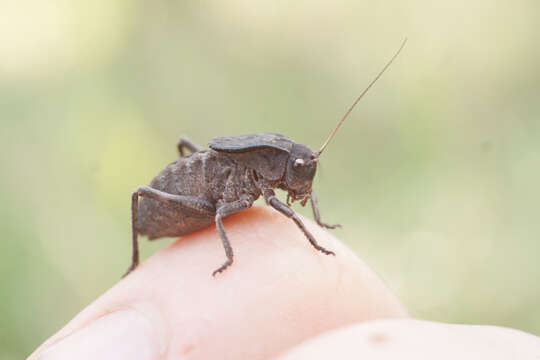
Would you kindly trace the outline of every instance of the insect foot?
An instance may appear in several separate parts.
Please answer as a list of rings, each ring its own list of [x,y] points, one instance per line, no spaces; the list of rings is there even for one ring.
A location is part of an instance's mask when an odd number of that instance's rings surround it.
[[[312,242],[313,247],[321,252],[322,252],[327,255],[331,255],[335,256],[335,253],[332,251],[326,249],[316,244],[313,244]]]
[[[126,277],[129,274],[138,266],[138,263],[132,263],[131,265],[122,276],[122,278]]]
[[[215,277],[216,275],[217,274],[222,272],[227,268],[233,263],[232,258],[231,260],[227,260],[221,267],[215,270],[211,275]]]
[[[318,225],[322,227],[327,229],[331,229],[342,228],[342,225],[338,224],[334,224],[332,225],[326,224],[322,222],[318,222]]]

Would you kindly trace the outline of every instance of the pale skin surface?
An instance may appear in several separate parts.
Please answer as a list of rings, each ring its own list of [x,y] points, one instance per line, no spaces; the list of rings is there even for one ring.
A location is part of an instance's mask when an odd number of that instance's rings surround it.
[[[408,320],[406,310],[379,277],[345,246],[330,234],[310,221],[303,219],[309,229],[322,246],[335,251],[336,256],[329,256],[315,250],[292,221],[268,207],[256,207],[225,219],[224,225],[234,250],[234,264],[223,273],[212,278],[211,272],[224,261],[224,251],[214,226],[184,237],[153,255],[132,273],[92,303],[33,353],[29,359],[203,359],[264,359],[282,355],[286,359],[328,359],[330,354],[347,354],[355,360],[380,348],[387,349],[377,359],[417,359],[424,353],[436,358],[462,348],[461,338],[474,348],[459,359],[500,358],[501,349],[521,351],[519,359],[538,359],[540,345],[537,337],[508,329],[456,326]],[[484,346],[488,340],[496,341],[498,347]],[[512,341],[500,341],[500,336],[512,336]],[[350,325],[354,326],[336,331],[331,330]],[[452,341],[446,341],[448,334],[450,328]]]

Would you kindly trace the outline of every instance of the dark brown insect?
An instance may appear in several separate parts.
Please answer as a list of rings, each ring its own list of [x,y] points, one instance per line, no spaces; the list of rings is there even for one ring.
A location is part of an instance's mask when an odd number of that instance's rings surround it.
[[[233,263],[233,252],[221,220],[230,215],[251,207],[254,201],[262,195],[269,205],[294,221],[307,238],[314,248],[328,255],[336,255],[319,245],[297,215],[290,207],[291,202],[299,201],[303,207],[310,200],[316,222],[323,227],[332,229],[340,225],[327,225],[321,221],[315,194],[312,189],[312,183],[316,170],[319,157],[344,121],[359,101],[390,65],[406,43],[406,38],[399,49],[376,77],[355,101],[319,150],[315,151],[280,134],[267,133],[215,138],[209,142],[210,149],[204,150],[186,138],[181,138],[177,145],[180,156],[178,160],[170,164],[151,181],[150,185],[137,188],[132,195],[132,263],[124,276],[136,268],[139,262],[138,235],[146,235],[150,239],[181,236],[203,228],[215,222],[222,241],[227,259],[225,263],[213,272],[213,276],[223,271]],[[287,191],[287,205],[277,199],[273,191],[277,188]],[[190,156],[183,153],[186,149],[190,151]]]

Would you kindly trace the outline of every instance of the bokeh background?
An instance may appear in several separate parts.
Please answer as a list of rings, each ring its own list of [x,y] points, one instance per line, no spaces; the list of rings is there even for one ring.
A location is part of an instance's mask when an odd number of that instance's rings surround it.
[[[276,131],[317,149],[343,113],[407,36],[410,40],[400,57],[356,109],[325,153],[315,184],[324,219],[345,225],[336,233],[383,277],[415,317],[441,321],[504,325],[540,335],[540,96],[540,61],[539,2],[533,0],[499,1],[495,0],[328,1],[112,1],[3,1],[0,6],[0,272],[0,359],[22,359],[96,297],[116,282],[130,261],[130,194],[138,185],[147,184],[158,171],[177,157],[175,142],[180,135],[188,135],[202,145],[214,136]],[[141,243],[145,257],[169,242]],[[310,216],[309,208],[298,210]]]

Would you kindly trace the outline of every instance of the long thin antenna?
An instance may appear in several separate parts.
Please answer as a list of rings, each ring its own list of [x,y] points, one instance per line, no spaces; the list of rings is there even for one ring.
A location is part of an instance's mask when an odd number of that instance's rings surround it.
[[[316,154],[318,158],[328,144],[332,139],[342,124],[352,111],[357,104],[374,84],[382,75],[392,63],[399,54],[407,42],[407,38],[405,38],[400,47],[394,55],[390,60],[373,80],[355,101],[352,105],[344,115],[336,127],[322,146]]]

